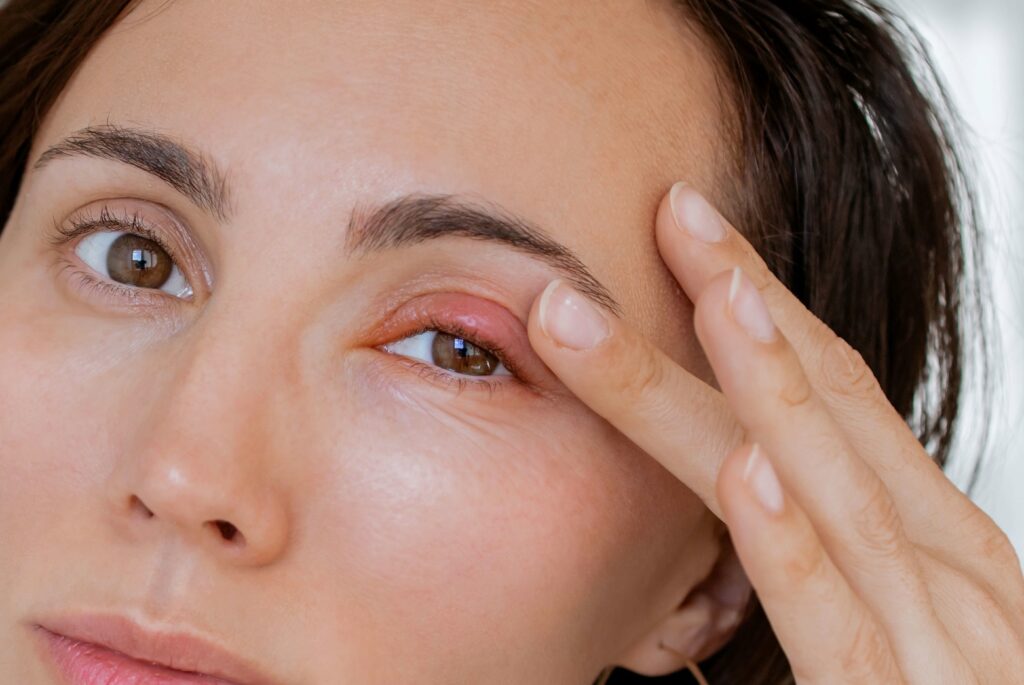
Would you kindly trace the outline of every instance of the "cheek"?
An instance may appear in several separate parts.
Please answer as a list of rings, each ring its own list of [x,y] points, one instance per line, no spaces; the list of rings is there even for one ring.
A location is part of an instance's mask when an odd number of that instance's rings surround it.
[[[339,435],[334,447],[351,455],[332,459],[346,465],[311,498],[320,537],[331,544],[319,547],[321,582],[343,588],[345,601],[356,596],[367,604],[359,625],[367,649],[391,643],[396,635],[424,661],[450,654],[453,644],[464,647],[459,664],[501,657],[502,653],[542,654],[551,643],[566,645],[568,654],[597,649],[594,626],[632,618],[638,606],[630,597],[665,579],[694,525],[703,520],[703,506],[657,464],[591,414],[579,409],[527,413],[501,419],[499,411],[458,412],[436,406],[364,416],[357,422],[361,435]],[[334,617],[337,632],[349,634],[351,616]]]
[[[83,515],[105,467],[102,458],[112,452],[102,445],[106,431],[96,417],[106,415],[94,393],[86,354],[74,344],[74,326],[47,314],[46,291],[0,279],[0,431],[0,538],[6,553],[0,554],[0,586],[8,590],[0,601],[18,604],[0,610],[3,615],[19,615],[42,594],[49,583],[68,585],[72,580],[67,575],[68,550],[75,549],[78,563],[88,563],[90,552],[97,557],[96,545],[83,545],[83,540],[95,541],[95,531],[82,529],[91,518]]]

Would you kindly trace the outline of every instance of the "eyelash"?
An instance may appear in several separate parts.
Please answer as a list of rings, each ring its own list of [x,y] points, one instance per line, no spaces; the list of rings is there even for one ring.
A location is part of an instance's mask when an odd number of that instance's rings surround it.
[[[77,238],[105,230],[118,231],[139,235],[156,243],[168,254],[175,263],[179,261],[173,249],[159,232],[149,227],[136,211],[129,216],[127,212],[123,218],[114,215],[107,206],[103,206],[95,218],[77,216],[70,218],[65,226],[54,220],[51,244],[56,247],[64,247]],[[82,287],[102,296],[114,297],[137,300],[141,297],[160,297],[173,300],[177,299],[159,292],[128,286],[104,279],[84,270],[62,253],[59,258],[61,270],[73,270],[72,277],[80,281]]]
[[[421,361],[381,350],[385,354],[426,380],[453,390],[458,395],[467,390],[486,390],[491,397],[496,390],[508,389],[510,383],[525,385],[524,376],[506,348],[480,333],[450,321],[444,321],[429,313],[422,323],[400,339],[432,331],[457,336],[494,354],[509,372],[510,376],[499,376],[500,380],[490,380],[483,376],[476,378],[457,374]],[[65,226],[54,221],[54,233],[51,242],[55,247],[64,247],[76,239],[102,230],[121,231],[142,236],[158,244],[177,263],[175,252],[159,232],[149,227],[137,212],[118,217],[105,205],[95,217],[80,216],[71,218]],[[164,301],[173,301],[178,299],[161,293],[123,285],[94,275],[62,254],[60,258],[62,270],[68,269],[73,271],[72,277],[80,282],[81,287],[105,297],[137,300],[143,297],[160,297]]]
[[[473,331],[456,323],[443,321],[429,313],[422,324],[403,336],[399,340],[432,331],[443,333],[459,337],[490,352],[506,367],[510,375],[494,377],[507,380],[490,380],[485,376],[475,378],[454,373],[415,359],[385,352],[399,363],[415,371],[417,375],[455,390],[457,395],[466,390],[485,390],[492,396],[494,391],[508,389],[509,383],[525,384],[525,380],[518,366],[513,360],[507,349],[497,342],[486,338],[478,331]]]

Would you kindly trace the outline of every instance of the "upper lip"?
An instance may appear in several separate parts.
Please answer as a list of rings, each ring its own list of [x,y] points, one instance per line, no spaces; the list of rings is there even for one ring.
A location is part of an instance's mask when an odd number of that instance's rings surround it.
[[[38,622],[39,627],[74,640],[90,643],[116,651],[138,660],[155,663],[168,668],[204,674],[242,685],[272,685],[271,681],[246,660],[209,640],[184,630],[153,631],[124,616],[113,614],[77,614],[49,618]]]

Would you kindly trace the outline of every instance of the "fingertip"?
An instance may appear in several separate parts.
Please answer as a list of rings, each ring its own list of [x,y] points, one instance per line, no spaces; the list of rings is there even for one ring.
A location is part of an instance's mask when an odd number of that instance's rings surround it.
[[[678,181],[671,186],[661,199],[656,215],[655,224],[655,237],[658,248],[666,262],[673,270],[679,261],[686,258],[685,249],[685,244],[686,237],[677,219],[678,214],[676,209],[679,205],[679,196],[689,185],[683,181]]]
[[[554,279],[548,283],[542,291],[535,297],[528,314],[527,323],[527,336],[533,348],[544,356],[544,351],[554,347],[554,343],[546,332],[541,318],[546,314],[551,293],[557,286],[561,279]]]
[[[538,299],[536,316],[541,335],[556,346],[578,352],[588,352],[601,345],[611,335],[611,327],[606,313],[590,298],[559,278],[549,283]]]
[[[545,324],[545,320],[548,313],[549,302],[553,292],[558,288],[561,283],[561,279],[555,279],[550,281],[535,301],[535,305],[531,310],[531,320],[536,323],[544,337],[550,338],[550,334],[547,329]]]

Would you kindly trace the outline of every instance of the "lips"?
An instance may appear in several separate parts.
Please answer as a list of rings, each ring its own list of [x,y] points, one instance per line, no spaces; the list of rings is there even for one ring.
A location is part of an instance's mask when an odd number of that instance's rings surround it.
[[[48,620],[35,626],[41,644],[68,685],[271,685],[269,681],[243,660],[208,641],[183,632],[152,632],[121,616],[89,615]]]

